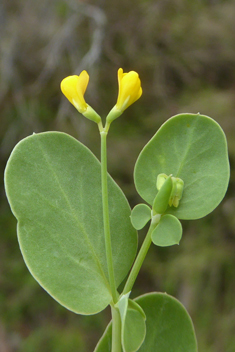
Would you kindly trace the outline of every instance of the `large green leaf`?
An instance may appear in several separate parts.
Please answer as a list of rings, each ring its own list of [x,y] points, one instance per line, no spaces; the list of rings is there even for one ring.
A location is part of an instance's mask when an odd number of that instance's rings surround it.
[[[146,325],[147,331],[145,340],[138,351],[139,352],[197,352],[197,344],[193,325],[191,319],[183,306],[179,301],[165,293],[150,293],[139,297],[135,300],[142,308],[146,315]]]
[[[164,293],[150,293],[139,297],[135,300],[143,310],[146,316],[146,328],[147,330],[145,339],[138,352],[197,352],[197,343],[193,326],[191,319],[184,307],[178,300]],[[111,352],[112,326],[110,323],[105,332],[101,338],[94,352]]]
[[[101,185],[101,172],[100,163],[86,147],[70,136],[60,132],[48,132],[30,136],[20,142],[13,151],[8,162],[5,173],[6,192],[12,211],[18,220],[18,237],[21,250],[25,261],[32,275],[48,293],[64,306],[75,312],[83,314],[91,314],[99,312],[107,306],[111,300],[106,261],[102,212]],[[124,194],[110,176],[108,180],[112,244],[116,285],[117,287],[127,274],[136,254],[137,242],[137,235],[130,222],[130,209]]]
[[[178,207],[170,206],[166,212],[174,215],[181,219],[195,219],[203,217],[209,213],[220,203],[224,196],[227,189],[229,178],[229,165],[226,138],[222,129],[212,118],[198,114],[181,114],[173,117],[163,124],[158,131],[144,148],[140,154],[136,163],[134,174],[136,189],[143,199],[152,205],[157,192],[156,185],[157,176],[162,173],[178,177],[184,181],[184,185],[183,196]]]

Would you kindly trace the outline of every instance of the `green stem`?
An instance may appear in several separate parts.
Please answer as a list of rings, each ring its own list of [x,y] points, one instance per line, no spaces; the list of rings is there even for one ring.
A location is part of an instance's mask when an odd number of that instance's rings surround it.
[[[121,320],[120,313],[118,309],[114,307],[111,307],[112,311],[112,350],[110,351],[115,352],[122,352],[121,341]]]
[[[107,149],[106,142],[107,132],[103,130],[100,132],[101,138],[101,168],[102,188],[102,192],[103,212],[104,232],[105,238],[106,256],[108,269],[109,281],[110,286],[113,299],[114,303],[116,303],[118,299],[118,295],[116,289],[114,272],[113,263],[112,251],[111,240],[110,228],[109,215],[108,192],[107,173]]]
[[[137,277],[142,265],[145,258],[152,242],[151,237],[152,232],[156,227],[158,223],[159,222],[153,221],[152,221],[147,234],[144,240],[136,259],[130,273],[125,285],[124,289],[122,294],[125,294],[131,291],[135,281]]]

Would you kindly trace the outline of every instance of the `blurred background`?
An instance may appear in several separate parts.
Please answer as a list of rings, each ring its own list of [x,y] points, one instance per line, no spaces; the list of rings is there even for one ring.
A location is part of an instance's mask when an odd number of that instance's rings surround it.
[[[127,72],[135,69],[142,79],[143,97],[113,123],[109,136],[109,172],[123,189],[132,207],[140,201],[133,185],[133,168],[139,152],[164,121],[175,114],[185,112],[206,114],[219,122],[227,135],[231,167],[231,180],[227,195],[218,208],[204,219],[183,223],[184,233],[180,245],[162,249],[152,246],[133,290],[133,297],[149,291],[162,291],[173,295],[181,301],[189,311],[194,323],[199,345],[199,352],[235,352],[235,344],[235,170],[235,0],[99,0],[95,1],[63,0],[0,0],[0,168],[1,172],[0,235],[0,352],[68,352],[91,352],[109,321],[109,309],[95,316],[79,316],[68,311],[53,300],[32,278],[24,263],[18,246],[16,234],[16,221],[10,211],[3,187],[3,171],[12,149],[18,141],[34,132],[53,130],[63,131],[75,136],[99,156],[99,137],[96,125],[78,114],[72,105],[67,102],[60,91],[60,81],[68,75],[78,74],[85,68],[91,76],[85,100],[104,117],[115,103],[117,95],[117,71],[120,66]],[[142,242],[144,231],[139,237]]]

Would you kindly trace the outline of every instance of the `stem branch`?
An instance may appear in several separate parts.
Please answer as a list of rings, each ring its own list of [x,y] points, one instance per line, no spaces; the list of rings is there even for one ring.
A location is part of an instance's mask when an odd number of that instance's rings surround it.
[[[158,223],[154,221],[153,223],[152,221],[146,236],[143,242],[139,252],[127,280],[122,294],[125,294],[131,291],[135,281],[137,277],[142,265],[145,258],[152,242],[151,237],[152,232],[156,227]]]

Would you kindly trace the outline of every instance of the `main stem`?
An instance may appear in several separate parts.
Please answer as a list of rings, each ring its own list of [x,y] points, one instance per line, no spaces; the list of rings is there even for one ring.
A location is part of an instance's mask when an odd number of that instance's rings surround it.
[[[122,352],[121,341],[121,319],[119,309],[115,307],[111,307],[112,311],[112,350],[110,351],[115,352]]]
[[[125,294],[131,291],[135,281],[141,268],[141,267],[146,256],[152,241],[151,238],[152,231],[157,227],[158,222],[152,222],[150,226],[147,234],[144,240],[136,259],[127,280],[123,291],[122,294]]]
[[[102,192],[103,214],[104,230],[105,240],[106,254],[108,270],[109,282],[111,290],[113,301],[115,303],[117,302],[118,298],[115,282],[113,263],[112,249],[111,242],[110,226],[109,215],[108,193],[107,170],[107,144],[106,142],[107,132],[103,130],[100,132],[101,138],[101,170],[102,188]]]

